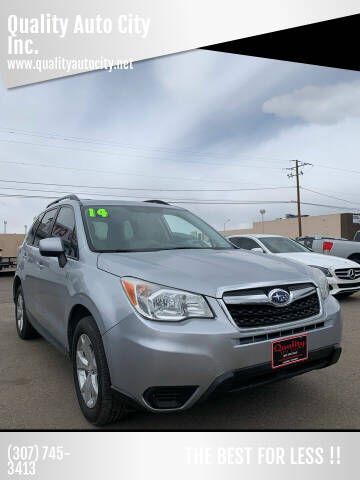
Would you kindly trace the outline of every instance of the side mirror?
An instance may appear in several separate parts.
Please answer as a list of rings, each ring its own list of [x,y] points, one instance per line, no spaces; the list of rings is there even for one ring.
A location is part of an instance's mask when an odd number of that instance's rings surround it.
[[[62,269],[66,265],[67,259],[65,254],[65,250],[62,239],[59,237],[50,237],[52,238],[47,238],[40,240],[39,245],[39,249],[40,255],[47,257],[57,257],[58,259],[59,265]]]
[[[261,253],[265,253],[265,251],[260,247],[255,247],[250,250],[256,252]]]

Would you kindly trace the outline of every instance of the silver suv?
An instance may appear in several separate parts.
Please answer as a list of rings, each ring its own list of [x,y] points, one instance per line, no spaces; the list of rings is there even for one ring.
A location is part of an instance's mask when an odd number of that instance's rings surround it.
[[[52,203],[38,216],[19,251],[14,287],[17,331],[21,338],[28,339],[40,334],[71,358],[77,395],[82,412],[89,421],[99,425],[115,421],[135,407],[158,412],[182,410],[219,392],[231,391],[286,378],[333,364],[339,359],[342,327],[338,301],[329,295],[326,278],[321,271],[287,259],[271,257],[237,248],[207,224],[189,211],[160,202],[80,201],[76,196],[70,195]]]

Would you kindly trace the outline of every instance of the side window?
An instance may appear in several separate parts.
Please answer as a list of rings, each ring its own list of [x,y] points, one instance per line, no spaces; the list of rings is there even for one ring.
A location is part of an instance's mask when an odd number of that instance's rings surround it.
[[[34,240],[35,233],[39,225],[42,218],[43,214],[40,214],[35,220],[28,233],[26,237],[25,243],[29,245],[32,245]]]
[[[245,246],[243,248],[250,250],[254,248],[261,248],[257,242],[252,239],[248,238],[245,238]]]
[[[306,247],[311,248],[312,248],[313,243],[314,239],[312,238],[305,238],[303,242]]]
[[[235,245],[243,249],[251,250],[253,248],[259,248],[259,245],[253,240],[249,238],[244,237],[240,238],[239,237],[237,238],[230,239]]]
[[[243,240],[244,240],[243,238],[233,237],[229,237],[228,239],[235,245],[240,248],[244,248],[243,245]]]
[[[34,243],[33,243],[35,247],[39,247],[38,246],[41,239],[50,237],[51,229],[55,215],[56,215],[57,209],[52,209],[44,214],[38,227],[34,238]]]
[[[61,237],[63,240],[66,255],[68,256],[78,258],[78,250],[76,233],[75,228],[75,217],[73,209],[66,206],[61,208],[59,213],[54,224],[52,232],[52,237]]]

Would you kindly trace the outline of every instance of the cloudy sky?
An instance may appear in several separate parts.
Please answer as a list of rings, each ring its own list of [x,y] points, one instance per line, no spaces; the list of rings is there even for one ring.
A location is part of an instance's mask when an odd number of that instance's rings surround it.
[[[228,218],[227,229],[246,228],[259,219],[259,209],[266,209],[265,219],[274,219],[296,211],[296,204],[276,203],[296,200],[295,181],[288,179],[286,169],[294,158],[314,165],[305,167],[301,180],[303,187],[320,193],[302,190],[303,202],[327,205],[331,207],[303,205],[303,214],[318,214],[360,210],[359,186],[360,176],[360,73],[349,71],[198,50],[135,64],[133,71],[95,72],[11,90],[0,88],[0,232],[7,219],[7,232],[21,232],[50,200],[39,198],[20,198],[13,195],[54,197],[76,192],[83,198],[117,198],[138,199],[157,198],[185,201],[215,201],[219,205],[183,204],[220,230]],[[233,205],[232,201],[260,203]]]

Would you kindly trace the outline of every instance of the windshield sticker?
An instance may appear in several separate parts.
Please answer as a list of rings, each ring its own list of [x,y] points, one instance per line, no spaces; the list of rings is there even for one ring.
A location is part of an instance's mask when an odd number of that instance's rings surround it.
[[[109,217],[109,212],[104,208],[94,209],[96,208],[89,208],[88,211],[90,217],[100,217],[105,218]]]

